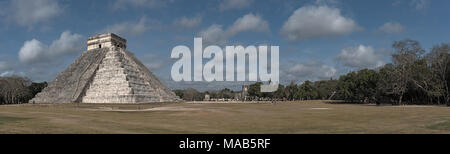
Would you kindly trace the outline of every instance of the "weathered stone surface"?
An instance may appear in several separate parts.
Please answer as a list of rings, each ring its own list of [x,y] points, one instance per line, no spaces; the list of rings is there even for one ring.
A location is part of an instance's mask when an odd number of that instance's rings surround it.
[[[121,48],[117,48],[113,47],[105,56],[97,71],[95,76],[87,91],[85,96],[82,101],[84,103],[130,103],[153,102],[178,101],[178,98],[165,86],[143,65],[139,61],[133,54]]]
[[[55,80],[50,83],[42,92],[36,95],[30,102],[35,103],[140,103],[163,102],[172,102],[181,100],[175,94],[153,75],[151,71],[136,58],[131,52],[127,51],[123,48],[114,46],[93,49],[86,51],[72,64],[65,70],[58,75]]]
[[[106,34],[102,34],[91,37],[88,38],[87,45],[87,50],[90,50],[105,47],[113,47],[111,46],[119,47],[125,49],[126,49],[126,40],[112,33],[108,33]]]
[[[42,92],[37,94],[30,102],[41,103],[64,103],[79,102],[81,99],[81,95],[83,91],[89,83],[102,60],[105,55],[109,49],[105,48],[97,49],[86,51],[73,63],[65,70],[58,75]]]

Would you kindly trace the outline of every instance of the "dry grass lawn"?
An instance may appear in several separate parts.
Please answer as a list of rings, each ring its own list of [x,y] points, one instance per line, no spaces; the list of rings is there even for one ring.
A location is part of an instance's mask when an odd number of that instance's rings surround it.
[[[322,101],[298,101],[273,104],[265,103],[164,103],[133,105],[125,105],[69,104],[40,104],[6,105],[0,106],[0,133],[138,133],[156,133],[160,134],[175,133],[255,133],[259,134],[264,133],[348,133],[450,133],[450,107],[428,106],[385,106],[342,104],[333,104]]]

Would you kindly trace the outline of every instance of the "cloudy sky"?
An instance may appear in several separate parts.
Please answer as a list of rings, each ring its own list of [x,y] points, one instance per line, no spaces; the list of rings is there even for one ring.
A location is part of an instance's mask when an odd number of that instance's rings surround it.
[[[164,82],[173,89],[192,87],[202,90],[227,87],[236,88],[243,83],[227,82],[204,83],[195,82],[173,83],[170,76],[170,70],[175,60],[169,58],[172,48],[178,45],[186,45],[192,48],[194,37],[203,37],[204,44],[229,45],[280,45],[280,79],[282,83],[296,82],[300,83],[306,80],[317,80],[335,78],[350,71],[366,68],[375,68],[390,62],[391,45],[395,40],[412,39],[420,41],[426,50],[439,43],[450,42],[450,26],[449,13],[450,1],[444,0],[285,0],[118,0],[79,0],[75,1],[63,0],[0,0],[0,76],[17,75],[26,76],[35,81],[51,81],[60,72],[69,65],[85,50],[87,37],[104,32],[113,32],[128,39],[128,49],[133,52]]]

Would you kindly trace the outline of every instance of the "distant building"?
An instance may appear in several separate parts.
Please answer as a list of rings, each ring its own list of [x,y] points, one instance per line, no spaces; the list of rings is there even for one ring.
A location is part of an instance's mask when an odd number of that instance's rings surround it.
[[[210,101],[211,99],[209,94],[205,94],[204,101]]]
[[[234,99],[235,101],[239,101],[243,100],[242,97],[242,93],[234,93]]]
[[[243,101],[247,101],[248,99],[248,93],[249,85],[244,85],[242,86],[241,99]]]

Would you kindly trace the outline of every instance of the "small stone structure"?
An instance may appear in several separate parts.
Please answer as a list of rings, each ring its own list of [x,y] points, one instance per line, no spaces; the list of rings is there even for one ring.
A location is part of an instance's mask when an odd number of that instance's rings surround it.
[[[211,99],[209,94],[205,94],[204,101],[210,101]]]
[[[112,46],[124,49],[126,49],[126,40],[112,33],[106,33],[108,34],[104,34],[93,36],[94,37],[89,37],[87,43],[87,50],[90,50],[99,48],[114,47]]]
[[[243,84],[241,93],[240,97],[241,95],[241,100],[243,101],[247,101],[248,99],[248,93],[249,85],[244,85]]]
[[[42,92],[36,95],[30,102],[37,103],[140,103],[163,102],[170,102],[181,101],[175,94],[153,75],[151,71],[136,58],[133,53],[126,50],[126,40],[114,34],[110,33],[95,36],[88,39],[88,50],[84,52],[78,59],[65,70],[58,75],[55,80],[50,83]]]

